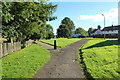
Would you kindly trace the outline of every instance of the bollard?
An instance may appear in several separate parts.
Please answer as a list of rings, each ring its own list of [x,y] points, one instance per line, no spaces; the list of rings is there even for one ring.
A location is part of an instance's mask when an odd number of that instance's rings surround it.
[[[56,40],[54,40],[54,49],[57,49],[56,44]]]

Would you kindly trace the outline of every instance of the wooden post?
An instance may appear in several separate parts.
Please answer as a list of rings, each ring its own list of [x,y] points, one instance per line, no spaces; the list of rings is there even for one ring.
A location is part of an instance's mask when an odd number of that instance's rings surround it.
[[[120,43],[120,27],[118,29],[118,40]],[[120,25],[117,25],[119,26],[120,26]]]
[[[2,42],[0,42],[0,58],[2,58],[3,54],[3,49]]]
[[[54,40],[54,49],[57,49],[56,44],[56,40]]]

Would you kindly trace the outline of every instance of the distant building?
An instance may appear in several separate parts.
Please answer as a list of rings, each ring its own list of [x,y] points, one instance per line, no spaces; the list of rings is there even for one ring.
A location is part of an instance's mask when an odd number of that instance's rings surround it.
[[[118,38],[118,30],[120,27],[120,25],[112,26],[114,25],[106,27],[101,30],[102,29],[95,29],[90,35],[93,37],[103,38],[105,34],[106,39],[107,38]]]
[[[91,33],[90,36],[97,36],[102,34],[101,27],[98,27],[98,29],[94,29]]]

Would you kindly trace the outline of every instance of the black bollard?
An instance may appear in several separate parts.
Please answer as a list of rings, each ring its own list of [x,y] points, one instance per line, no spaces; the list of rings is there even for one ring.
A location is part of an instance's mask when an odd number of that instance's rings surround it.
[[[54,49],[57,49],[56,44],[56,40],[54,40]]]

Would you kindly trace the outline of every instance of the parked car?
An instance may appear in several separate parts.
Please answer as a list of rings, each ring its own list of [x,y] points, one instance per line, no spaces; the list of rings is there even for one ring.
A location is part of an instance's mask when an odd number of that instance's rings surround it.
[[[75,38],[83,38],[86,37],[80,34],[73,34],[72,37]]]
[[[77,38],[85,38],[85,36],[81,35]]]

